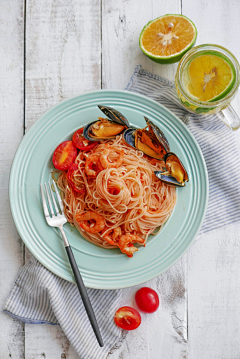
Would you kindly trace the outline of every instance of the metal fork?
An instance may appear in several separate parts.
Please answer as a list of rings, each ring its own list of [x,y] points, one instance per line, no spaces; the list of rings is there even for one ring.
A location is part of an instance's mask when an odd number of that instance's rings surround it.
[[[67,221],[64,212],[63,204],[56,185],[53,180],[53,185],[55,190],[56,196],[59,206],[59,208],[56,202],[50,182],[48,182],[49,188],[51,194],[51,198],[48,190],[46,183],[44,184],[47,196],[49,206],[51,214],[49,211],[42,186],[40,184],[42,198],[43,208],[46,220],[48,225],[52,227],[58,227],[61,233],[66,250],[79,291],[88,316],[94,332],[99,344],[102,348],[104,346],[100,331],[97,323],[95,315],[84,284],[69,243],[63,228],[63,226]],[[60,207],[61,213],[60,213],[59,209]]]

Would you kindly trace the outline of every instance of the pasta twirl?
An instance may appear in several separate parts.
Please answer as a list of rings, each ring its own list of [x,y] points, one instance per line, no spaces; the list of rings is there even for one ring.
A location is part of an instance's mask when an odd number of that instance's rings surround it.
[[[77,228],[83,237],[95,245],[106,248],[117,248],[117,240],[115,246],[106,241],[104,237],[112,234],[115,228],[120,228],[121,235],[131,234],[136,235],[144,239],[144,245],[149,235],[152,234],[164,224],[169,217],[176,203],[176,193],[175,188],[167,186],[163,183],[154,175],[154,171],[161,170],[164,166],[164,162],[149,158],[139,151],[127,145],[120,134],[116,139],[102,142],[88,152],[80,151],[75,161],[79,167],[74,176],[75,186],[81,188],[85,188],[85,193],[76,193],[72,188],[69,182],[65,171],[61,172],[57,180],[57,184],[61,191],[63,199],[65,213],[69,222]],[[82,229],[76,219],[76,213],[81,214],[87,211],[92,211],[104,217],[105,221],[105,227],[100,233],[89,233]],[[97,166],[96,161],[108,148],[108,156],[104,159],[110,163],[109,168],[101,168],[101,160]],[[97,173],[97,176],[89,176],[86,172],[86,162],[87,158],[91,159],[95,158],[95,163],[92,163],[91,169]],[[120,167],[111,167],[123,154],[123,158]]]

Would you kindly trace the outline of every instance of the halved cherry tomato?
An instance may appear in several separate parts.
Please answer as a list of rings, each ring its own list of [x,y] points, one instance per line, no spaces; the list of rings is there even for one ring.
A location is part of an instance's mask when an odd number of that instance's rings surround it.
[[[133,330],[137,328],[141,323],[141,317],[138,311],[131,307],[125,306],[120,308],[119,308],[115,314],[115,321],[116,325],[123,329],[128,330]]]
[[[79,128],[74,134],[72,139],[75,145],[78,149],[88,151],[94,148],[99,142],[91,142],[86,139],[85,138],[83,135],[83,128]]]
[[[69,169],[77,156],[77,149],[73,142],[71,141],[65,141],[58,146],[54,152],[53,157],[53,164],[56,169],[61,170],[65,170]]]
[[[147,313],[152,313],[156,311],[158,309],[159,305],[159,297],[157,293],[152,289],[148,287],[143,287],[137,291],[135,295],[135,297],[136,303],[140,310]]]
[[[73,163],[69,169],[67,173],[67,178],[72,187],[75,192],[80,193],[86,193],[85,186],[82,187],[84,188],[78,188],[75,181],[74,176],[76,172],[77,170],[78,172],[78,165],[75,163]]]

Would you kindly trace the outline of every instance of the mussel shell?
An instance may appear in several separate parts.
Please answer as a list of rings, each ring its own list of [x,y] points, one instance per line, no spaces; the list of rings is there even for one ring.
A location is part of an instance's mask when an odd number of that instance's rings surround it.
[[[126,143],[130,145],[132,147],[136,149],[137,149],[135,145],[135,139],[134,132],[139,129],[137,128],[131,127],[127,129],[126,129],[123,134],[123,137]],[[156,158],[158,160],[162,160],[165,158],[159,158],[158,156],[154,157],[155,156],[150,156],[150,155],[146,153],[149,157],[154,158]],[[144,153],[145,153],[144,151],[140,150],[138,150]]]
[[[144,115],[144,118],[148,126],[152,126],[151,127],[155,135],[162,146],[167,153],[170,152],[170,146],[168,141],[163,132],[151,121],[146,117]]]
[[[89,136],[89,131],[91,130],[91,126],[98,121],[93,121],[95,122],[92,122],[86,125],[83,130],[83,136],[89,141],[95,142],[100,140],[99,139],[93,138]]]
[[[172,152],[169,152],[165,155],[164,160],[166,164],[170,158],[171,157],[180,164],[184,172],[184,182],[188,182],[189,181],[188,174],[184,166],[179,158],[176,154]]]
[[[89,141],[96,142],[102,140],[106,140],[115,139],[117,135],[113,136],[103,137],[99,138],[101,137],[93,137],[89,135],[89,134],[91,130],[91,126],[97,122],[99,121],[95,121],[93,122],[92,122],[86,125],[83,130],[83,136]],[[122,122],[121,125],[123,125]]]
[[[183,183],[178,182],[174,177],[168,175],[164,175],[165,171],[154,171],[154,173],[158,178],[160,180],[164,183],[170,186],[179,187],[186,187],[185,182]]]
[[[124,137],[125,142],[131,146],[136,149],[135,144],[135,136],[133,135],[136,130],[136,128],[131,127],[127,129],[126,129],[123,134],[123,139]]]
[[[123,134],[123,139],[124,137],[125,142],[134,148],[137,149],[135,145],[135,139],[134,132],[139,129],[131,127],[127,129],[126,129]],[[155,156],[150,156],[149,154],[144,152],[145,151],[139,150],[140,151],[144,153],[148,156],[152,158],[154,158],[158,160],[164,160],[164,157],[160,158],[158,156],[154,157]]]
[[[130,123],[129,122],[124,115],[115,109],[111,107],[108,106],[98,105],[98,107],[110,120],[119,124],[124,125],[128,127],[130,127]]]

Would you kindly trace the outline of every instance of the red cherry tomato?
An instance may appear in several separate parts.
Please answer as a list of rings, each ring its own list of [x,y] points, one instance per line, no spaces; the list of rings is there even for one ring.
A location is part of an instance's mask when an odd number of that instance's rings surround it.
[[[95,147],[99,142],[91,142],[86,139],[85,138],[83,135],[83,128],[79,128],[74,134],[72,139],[76,147],[81,150],[89,151]]]
[[[140,310],[147,313],[152,313],[156,311],[158,309],[159,305],[159,297],[157,293],[152,289],[148,287],[143,287],[136,292],[135,297],[136,303]]]
[[[76,183],[75,178],[76,173],[78,170],[78,165],[75,163],[73,163],[69,169],[67,173],[67,178],[72,187],[75,192],[80,193],[84,193],[86,192],[85,187],[83,184],[82,188],[79,188],[79,185]]]
[[[116,325],[123,329],[128,330],[133,330],[137,328],[141,323],[141,317],[138,311],[131,307],[125,306],[120,308],[119,308],[115,314],[115,321]]]
[[[77,149],[73,143],[72,141],[65,141],[58,146],[54,152],[53,157],[53,164],[56,169],[61,170],[65,170],[69,169],[77,156]]]

